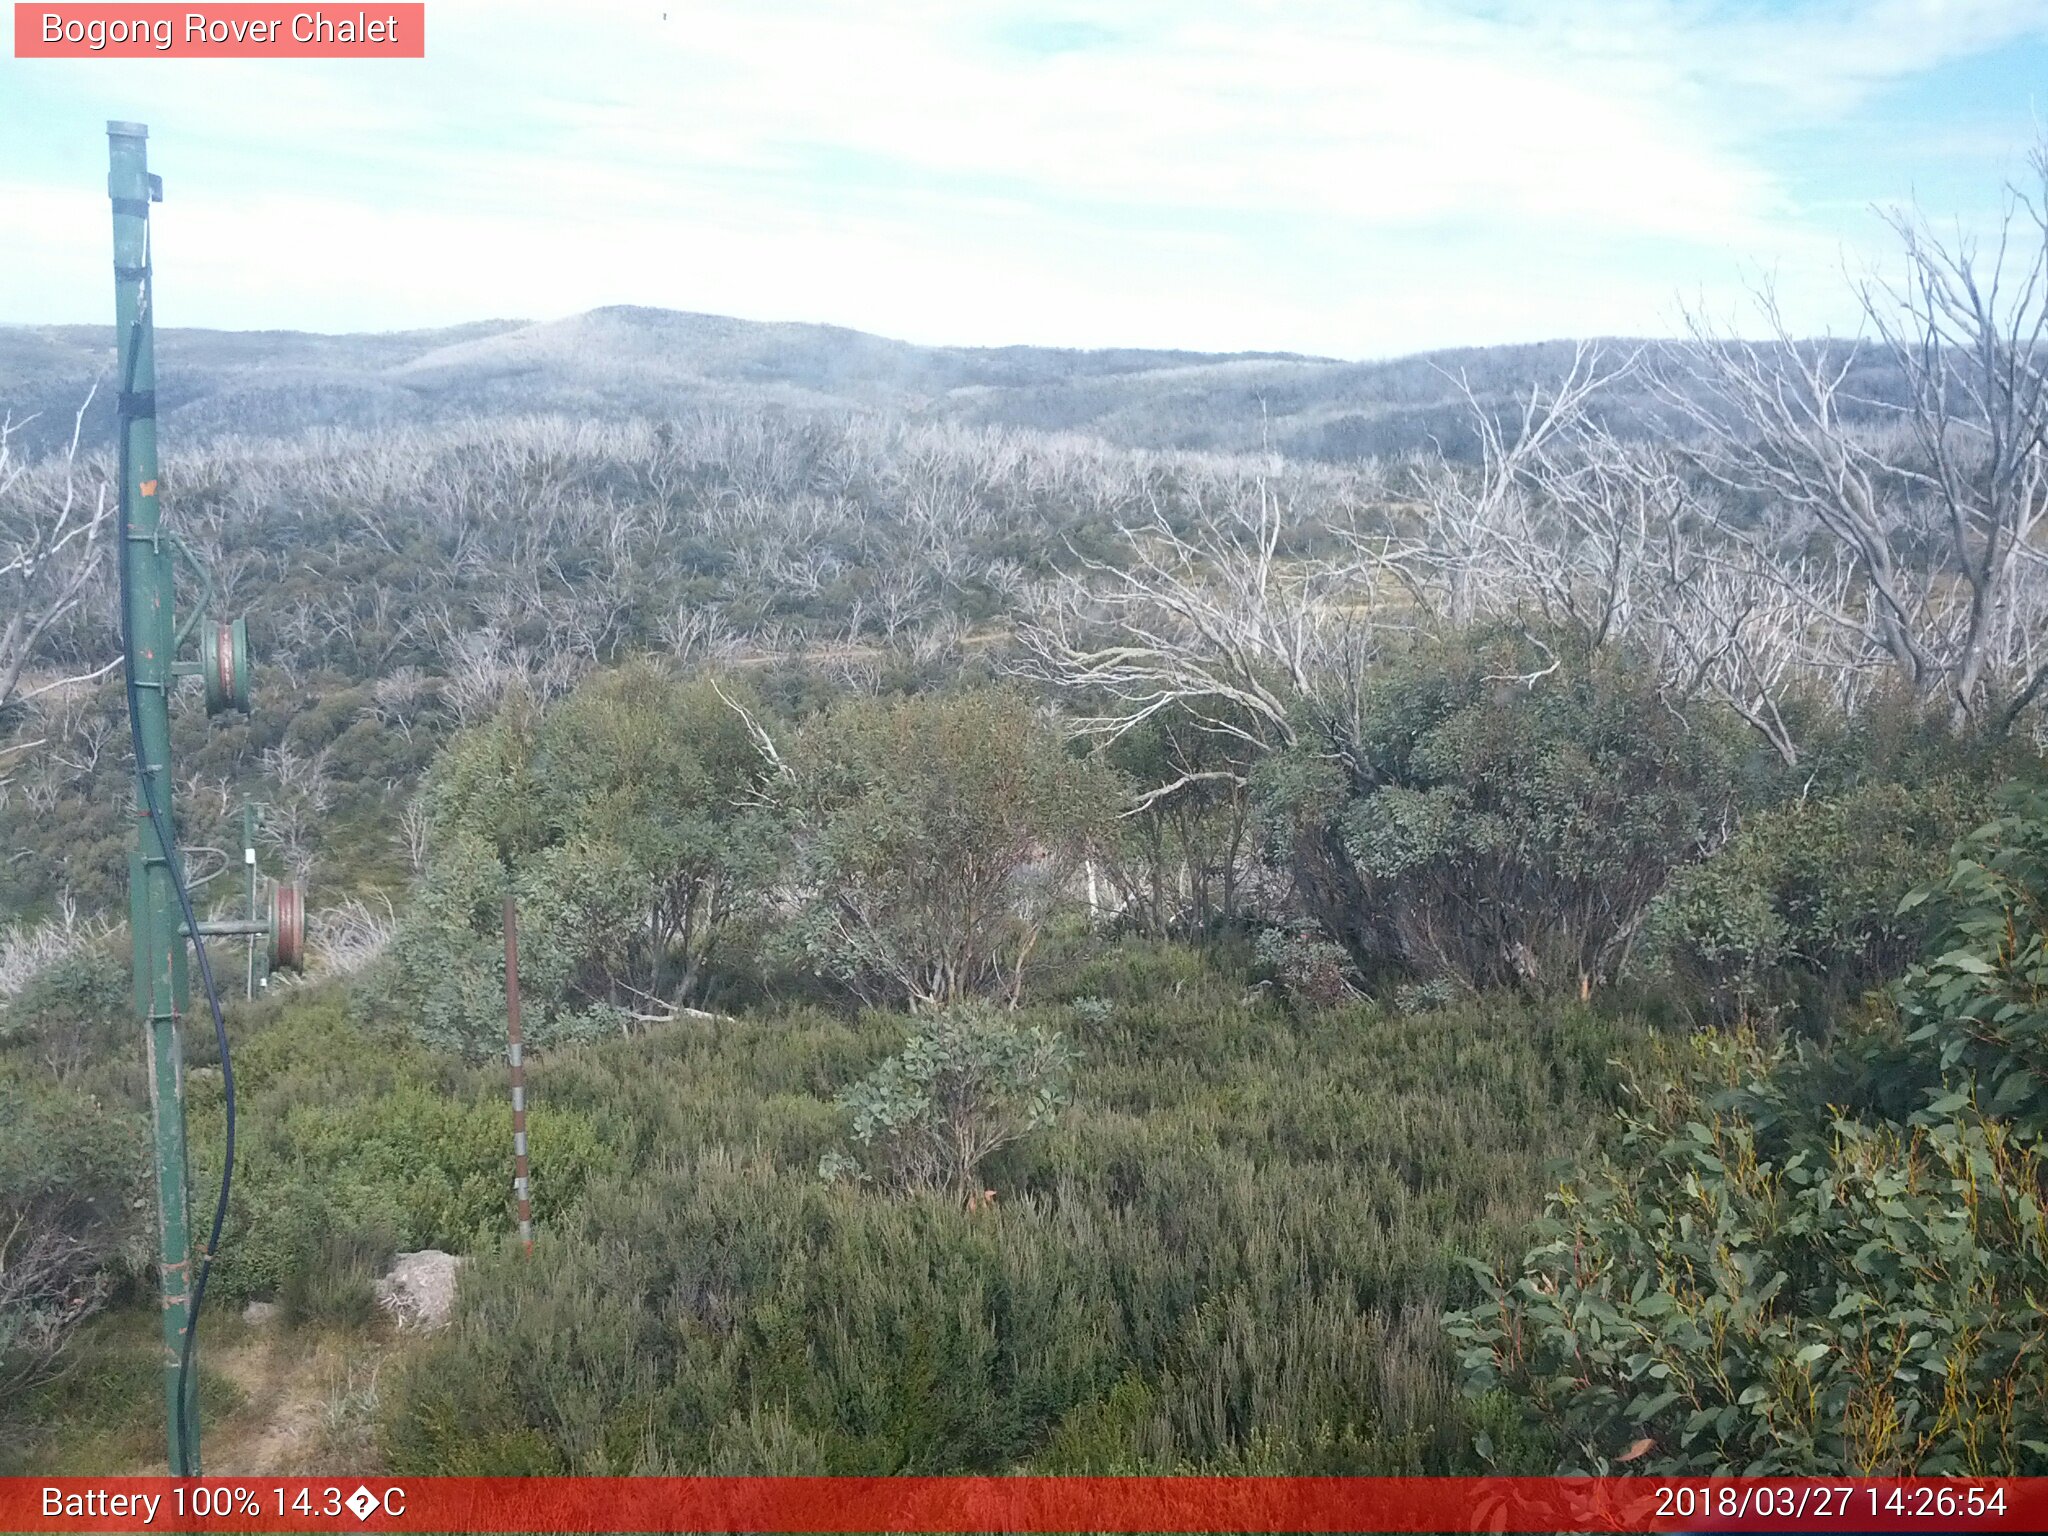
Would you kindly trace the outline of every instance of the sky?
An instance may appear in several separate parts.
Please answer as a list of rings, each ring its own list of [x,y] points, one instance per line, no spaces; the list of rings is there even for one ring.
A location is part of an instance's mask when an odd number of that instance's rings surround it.
[[[550,319],[613,303],[837,324],[925,343],[1293,351],[1354,359],[1568,335],[1673,335],[1689,307],[1742,330],[1749,291],[1768,281],[1796,330],[1854,330],[1853,279],[1885,269],[1896,244],[1879,212],[1918,205],[1939,228],[1982,236],[2048,123],[2048,0],[870,0],[653,0],[649,3],[428,0],[425,60],[0,60],[0,323],[106,322],[111,308],[104,120],[144,121],[167,199],[153,214],[161,323],[238,329],[397,330],[492,318]]]

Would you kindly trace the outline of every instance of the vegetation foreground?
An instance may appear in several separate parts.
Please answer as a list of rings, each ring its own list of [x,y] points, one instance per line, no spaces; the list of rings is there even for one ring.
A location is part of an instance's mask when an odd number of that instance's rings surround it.
[[[2017,243],[1978,255],[1905,221],[1906,286],[1862,291],[1874,342],[1692,343],[1612,366],[1586,347],[1512,419],[1477,408],[1469,454],[1315,466],[852,419],[469,423],[385,440],[209,445],[164,468],[199,560],[258,591],[278,714],[177,733],[179,827],[199,899],[225,910],[239,797],[265,801],[264,870],[322,890],[319,975],[232,1010],[241,1133],[234,1201],[209,1300],[202,1401],[227,1443],[264,1405],[259,1326],[334,1371],[279,1464],[404,1472],[1582,1471],[1992,1474],[2048,1471],[2048,380],[2048,223],[2016,199]],[[0,1470],[146,1470],[158,1454],[142,1069],[117,929],[127,830],[119,691],[100,659],[106,466],[74,453],[20,463],[0,422],[0,595],[36,618],[0,638]],[[510,1247],[501,901],[518,899],[539,1241]],[[372,1289],[393,1254],[432,1245],[468,1256],[451,1329],[394,1338]],[[195,1189],[216,1187],[224,1122],[222,1066],[191,1041]],[[1599,406],[1625,380],[1662,403],[1653,437]]]
[[[2041,1032],[2048,1027],[2048,798],[1986,776],[2001,761],[1912,730],[1890,750],[1862,735],[1779,806],[1696,735],[1677,758],[1623,672],[1459,701],[1460,662],[1382,678],[1387,714],[1468,746],[1457,781],[1495,820],[1488,906],[1529,978],[1517,987],[1457,973],[1453,898],[1471,879],[1470,829],[1351,854],[1353,876],[1393,894],[1444,971],[1404,982],[1394,955],[1224,913],[1208,939],[1147,934],[1148,857],[1195,861],[1233,809],[1173,831],[1091,813],[1090,768],[1002,690],[832,703],[775,739],[736,696],[640,670],[602,678],[544,715],[520,703],[454,742],[427,785],[433,849],[409,910],[364,970],[234,1009],[242,1145],[213,1308],[274,1300],[282,1326],[376,1345],[382,1376],[338,1381],[308,1459],[418,1473],[1165,1471],[1402,1473],[1573,1468],[1992,1471],[2041,1465],[2048,1406]],[[15,1208],[73,1246],[16,1251],[93,1292],[14,1313],[11,1464],[147,1464],[155,1436],[136,1184],[142,1115],[119,964],[89,944],[43,967],[8,1007],[1,1151]],[[532,1144],[540,1237],[530,1257],[509,1242],[495,867],[533,906]],[[1599,991],[1535,984],[1604,944],[1599,910],[1567,900],[1577,881],[1655,868],[1687,805],[1762,794],[1743,835],[1645,882],[1640,953]],[[395,1252],[433,1246],[471,1255],[453,1328],[394,1348],[371,1288]],[[1020,899],[1069,839],[1135,897],[1111,920],[1072,901]],[[1585,822],[1625,772],[1559,773],[1590,751],[1659,761],[1662,815]],[[1283,776],[1252,808],[1263,846],[1287,848],[1332,807]],[[221,1080],[202,1047],[191,1072],[197,1187],[218,1180]],[[756,822],[699,814],[735,798],[718,765],[755,786]],[[2004,808],[1941,855],[1931,841],[1975,805]],[[1519,718],[1506,758],[1470,752],[1506,715]],[[242,1408],[231,1379],[204,1388],[217,1420]],[[753,758],[704,728],[714,700]]]
[[[245,1146],[239,1228],[215,1275],[224,1304],[283,1288],[300,1327],[368,1324],[368,1282],[398,1243],[478,1250],[459,1324],[379,1384],[382,1464],[409,1473],[870,1472],[1222,1470],[1447,1471],[1470,1465],[1474,1424],[1504,1437],[1501,1405],[1460,1399],[1437,1327],[1446,1296],[1470,1291],[1459,1256],[1506,1253],[1540,1202],[1547,1162],[1585,1152],[1614,1092],[1613,1056],[1628,1032],[1574,1005],[1547,1012],[1483,1003],[1412,1017],[1361,1006],[1299,1020],[1250,983],[1243,965],[1141,940],[1049,975],[1022,1017],[1061,1028],[1086,1060],[1086,1090],[1050,1135],[1007,1149],[987,1171],[996,1199],[969,1209],[943,1191],[897,1198],[819,1179],[819,1160],[846,1136],[832,1098],[902,1044],[902,1017],[807,1010],[599,1043],[540,1062],[531,1073],[540,1234],[531,1260],[503,1240],[503,1076],[348,1023],[330,990],[269,1007],[238,1030]],[[127,1455],[146,1461],[159,1434],[150,1393],[110,1401],[94,1359],[29,1405],[45,1431],[16,1444],[19,1468],[47,1467],[55,1445],[117,1421],[131,1424]],[[217,1094],[195,1112],[217,1137]]]

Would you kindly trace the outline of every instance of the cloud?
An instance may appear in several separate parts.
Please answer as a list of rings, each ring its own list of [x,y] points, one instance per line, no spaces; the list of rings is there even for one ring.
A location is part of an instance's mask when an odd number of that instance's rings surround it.
[[[678,146],[688,164],[738,173],[801,175],[825,155],[893,168],[898,180],[1001,189],[1053,204],[1088,204],[1168,215],[1310,215],[1376,226],[1411,226],[1473,215],[1699,236],[1756,226],[1778,205],[1768,176],[1704,138],[1664,97],[1577,70],[1570,59],[1531,60],[1515,27],[1445,16],[1440,7],[1403,0],[1262,7],[1118,8],[1118,45],[1019,50],[1007,45],[1029,13],[965,22],[974,12],[889,0],[859,8],[786,0],[761,6],[694,8],[685,27],[649,37],[640,22],[595,11],[577,37],[568,76],[606,82],[583,126],[636,160],[633,146]]]
[[[1536,0],[1123,0],[1084,7],[918,0],[718,0],[560,6],[528,0],[435,0],[423,63],[0,62],[0,134],[90,114],[151,119],[179,207],[194,305],[215,323],[408,324],[494,313],[558,313],[613,299],[839,321],[926,339],[1266,346],[1345,352],[1668,324],[1671,292],[1698,282],[1723,283],[1737,256],[1781,270],[1789,297],[1837,287],[1846,204],[1799,173],[1799,142],[1929,68],[2048,35],[2043,7],[2004,0],[1868,0],[1856,5],[1617,0],[1595,6]],[[105,236],[99,209],[77,228],[0,231],[0,313],[26,316],[75,285],[56,265]],[[8,221],[42,195],[60,222],[82,219],[94,185],[74,204],[31,161],[15,160]]]

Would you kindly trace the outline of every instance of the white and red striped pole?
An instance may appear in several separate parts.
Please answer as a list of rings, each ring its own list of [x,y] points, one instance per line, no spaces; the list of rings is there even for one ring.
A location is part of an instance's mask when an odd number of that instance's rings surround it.
[[[529,1171],[524,1067],[520,1015],[515,897],[509,889],[505,894],[503,912],[509,1053],[515,1173],[514,1184],[520,1240],[527,1255],[532,1252],[531,1194]]]

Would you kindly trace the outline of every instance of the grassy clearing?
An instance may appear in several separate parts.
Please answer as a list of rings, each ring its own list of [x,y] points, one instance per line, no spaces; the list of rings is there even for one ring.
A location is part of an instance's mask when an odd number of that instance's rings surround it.
[[[87,1324],[74,1344],[65,1374],[26,1393],[26,1401],[10,1407],[7,1436],[0,1436],[0,1476],[163,1475],[166,1425],[159,1315],[152,1299],[105,1313]],[[211,1362],[214,1349],[234,1349],[245,1330],[238,1318],[212,1316],[207,1319],[202,1338],[208,1350],[199,1367],[202,1435],[245,1408],[248,1398],[234,1378]]]
[[[359,1326],[247,1324],[232,1310],[210,1308],[201,1333],[201,1420],[205,1471],[211,1476],[272,1475],[312,1476],[376,1471],[379,1461],[372,1434],[380,1390],[392,1361],[408,1344],[381,1318]],[[155,1308],[144,1301],[95,1318],[75,1347],[73,1367],[62,1379],[36,1390],[0,1440],[0,1476],[163,1475],[165,1461],[165,1415]]]

